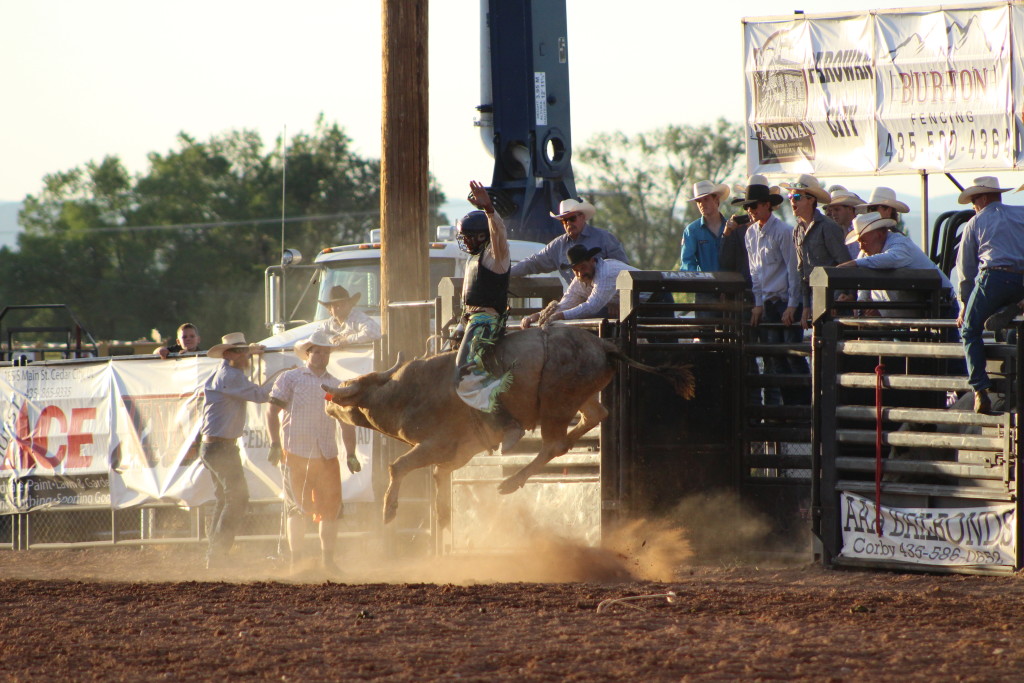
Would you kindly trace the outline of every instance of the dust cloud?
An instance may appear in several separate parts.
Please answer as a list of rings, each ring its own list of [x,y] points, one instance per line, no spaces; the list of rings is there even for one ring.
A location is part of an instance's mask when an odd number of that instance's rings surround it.
[[[340,538],[338,558],[339,573],[329,574],[319,569],[313,557],[293,568],[278,552],[276,543],[241,543],[235,547],[230,568],[208,571],[203,566],[204,546],[194,545],[7,551],[0,562],[0,578],[64,579],[86,581],[277,581],[289,583],[405,583],[470,584],[513,582],[565,583],[576,582],[672,581],[690,567],[765,561],[766,553],[788,551],[808,561],[805,539],[782,546],[769,535],[772,526],[765,517],[752,511],[733,493],[713,493],[689,497],[664,516],[627,521],[605,534],[600,546],[549,531],[520,508],[487,521],[491,547],[476,547],[449,554],[416,556],[386,533]],[[306,540],[310,553],[318,546],[312,533]]]

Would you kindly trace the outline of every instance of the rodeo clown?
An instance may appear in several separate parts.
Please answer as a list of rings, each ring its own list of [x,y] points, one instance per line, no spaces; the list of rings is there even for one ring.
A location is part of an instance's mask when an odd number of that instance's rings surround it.
[[[491,199],[481,183],[471,180],[471,201],[479,210],[468,213],[457,223],[459,249],[471,254],[466,266],[462,294],[464,308],[461,324],[465,329],[456,360],[456,382],[458,396],[468,405],[492,416],[504,432],[502,448],[505,452],[517,443],[524,433],[522,427],[501,408],[497,397],[511,385],[511,371],[494,378],[484,367],[484,355],[504,333],[508,310],[508,288],[510,277],[511,260],[505,225],[495,210]]]

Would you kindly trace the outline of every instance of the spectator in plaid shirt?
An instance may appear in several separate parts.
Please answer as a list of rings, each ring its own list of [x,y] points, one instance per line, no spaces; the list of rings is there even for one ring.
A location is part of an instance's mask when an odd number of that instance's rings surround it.
[[[334,559],[339,515],[342,502],[336,426],[338,422],[325,413],[322,385],[337,387],[341,383],[326,371],[331,354],[335,347],[329,336],[319,329],[310,337],[295,344],[295,354],[305,365],[280,374],[271,392],[267,418],[271,439],[271,463],[283,462],[285,503],[288,507],[288,539],[293,568],[301,558],[305,521],[308,516],[318,523],[321,548],[321,568],[335,573],[338,569]],[[354,426],[346,425],[351,432],[351,440],[344,438],[348,467],[353,474],[361,469],[355,450]]]
[[[619,273],[625,270],[638,270],[633,267],[615,259],[602,259],[596,255],[602,250],[598,247],[589,249],[583,245],[576,245],[569,249],[567,255],[575,276],[560,301],[541,312],[532,314],[523,318],[520,325],[525,329],[534,324],[564,319],[569,320],[618,315],[618,291],[616,287],[616,279]]]

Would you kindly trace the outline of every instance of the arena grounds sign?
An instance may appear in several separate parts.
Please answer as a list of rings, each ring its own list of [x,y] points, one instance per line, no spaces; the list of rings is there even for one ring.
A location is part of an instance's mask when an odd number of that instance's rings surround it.
[[[920,565],[963,567],[1014,568],[1016,541],[1016,517],[1013,505],[947,508],[902,508],[884,505],[880,506],[882,534],[877,534],[875,503],[867,498],[845,491],[840,496],[842,540],[841,557],[862,560],[906,563]]]
[[[1010,169],[1024,161],[1021,139],[1021,110],[1024,106],[1024,6],[1004,3],[921,10],[896,10],[744,20],[747,158],[750,173],[811,173],[827,175],[894,174]]]

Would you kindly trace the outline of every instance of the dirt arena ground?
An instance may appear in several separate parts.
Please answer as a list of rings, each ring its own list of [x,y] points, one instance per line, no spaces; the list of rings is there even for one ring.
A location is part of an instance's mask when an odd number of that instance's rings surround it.
[[[1024,582],[1017,576],[991,577],[824,570],[810,561],[700,560],[682,537],[662,533],[620,550],[597,550],[544,541],[522,553],[491,557],[400,560],[346,555],[341,575],[327,576],[310,567],[295,573],[254,546],[237,548],[232,569],[209,573],[201,568],[202,549],[189,546],[0,552],[0,630],[3,634],[0,681],[302,680],[475,681],[625,680],[1012,681],[1024,677]]]

